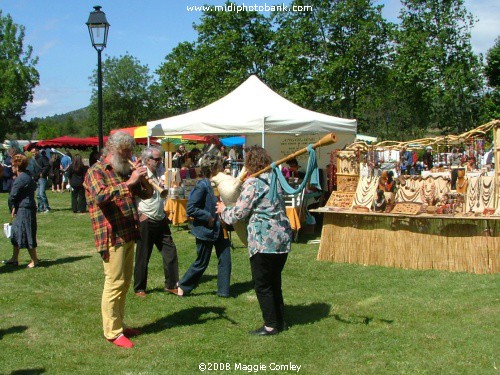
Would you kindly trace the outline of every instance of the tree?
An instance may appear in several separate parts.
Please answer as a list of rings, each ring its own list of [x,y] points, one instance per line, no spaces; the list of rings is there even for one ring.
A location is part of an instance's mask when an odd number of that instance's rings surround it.
[[[50,139],[58,137],[64,135],[69,135],[70,133],[66,134],[62,134],[61,130],[60,132],[60,127],[58,127],[58,123],[51,119],[48,119],[42,122],[39,122],[38,127],[38,139]]]
[[[485,74],[488,80],[489,86],[495,89],[497,89],[500,84],[500,37],[496,37],[495,44],[491,49],[488,50],[486,57],[486,61]]]
[[[484,123],[488,122],[493,119],[500,119],[500,92],[498,88],[500,84],[500,36],[495,40],[495,44],[492,48],[488,50],[486,57],[486,65],[484,71],[489,85],[491,89],[486,92],[481,101],[481,122]]]
[[[32,56],[32,46],[24,46],[23,42],[25,34],[23,26],[15,24],[10,15],[3,16],[0,9],[0,139],[4,139],[5,135],[9,132],[16,133],[24,131],[22,128],[21,116],[25,114],[26,104],[33,100],[33,88],[39,84],[39,75],[35,67],[39,58]]]
[[[160,80],[152,85],[152,89],[155,94],[153,95],[155,108],[156,117],[161,118],[180,114],[188,111],[189,107],[188,97],[184,93],[186,88],[183,83],[183,78],[189,75],[186,71],[189,62],[193,59],[194,51],[194,43],[184,42],[174,48],[170,54],[166,56],[165,61],[156,72]]]
[[[150,87],[152,83],[152,78],[149,74],[149,68],[145,65],[141,65],[138,59],[128,54],[124,56],[107,58],[102,64],[103,92],[103,130],[106,135],[112,129],[138,125],[143,123],[150,119],[150,112],[151,102]],[[97,98],[97,89],[94,88],[89,109],[90,115],[90,120],[92,124],[97,124],[98,111]],[[97,71],[95,71],[91,80],[97,88]],[[93,125],[94,133],[97,134],[97,126]]]
[[[480,89],[482,85],[480,74],[480,63],[477,57],[473,54],[470,42],[470,31],[474,23],[472,15],[466,10],[463,0],[450,1],[446,0],[402,0],[403,7],[400,13],[401,24],[396,37],[396,49],[393,58],[393,83],[397,97],[400,101],[402,110],[397,115],[404,116],[402,130],[407,135],[417,135],[423,133],[431,126],[447,132],[461,132],[476,126]]]
[[[176,112],[199,108],[225,95],[235,88],[251,74],[263,75],[269,65],[270,49],[273,34],[270,22],[262,15],[254,11],[225,12],[212,9],[207,11],[202,15],[200,24],[193,26],[198,33],[198,37],[196,43],[182,43],[176,47],[156,72],[159,76],[160,86],[168,100],[174,107],[171,111]],[[225,6],[237,6],[228,1]]]
[[[386,60],[391,25],[384,20],[381,13],[382,6],[375,6],[371,0],[338,0],[334,1],[320,0],[307,1],[295,0],[290,6],[311,6],[313,9],[302,12],[278,12],[273,15],[278,27],[273,54],[276,58],[269,74],[270,80],[285,97],[307,108],[343,117],[358,118],[360,127],[368,128],[371,123],[385,122],[385,115],[374,111],[367,117],[367,106],[374,101],[384,91],[378,88],[384,84],[387,74]]]
[[[190,101],[198,105],[207,105],[216,98],[220,98],[235,88],[250,75],[255,74],[262,77],[269,66],[270,46],[273,36],[270,21],[262,15],[255,11],[229,12],[223,12],[212,9],[202,16],[200,24],[195,26],[198,36],[195,54],[195,62],[201,63],[198,69],[192,69],[194,82],[202,82],[202,85],[195,85],[190,94]],[[237,6],[233,3],[227,2],[225,6]]]

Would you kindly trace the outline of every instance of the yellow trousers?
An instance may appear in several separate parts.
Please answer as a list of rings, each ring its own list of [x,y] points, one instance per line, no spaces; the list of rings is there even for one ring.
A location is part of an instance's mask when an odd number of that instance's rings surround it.
[[[133,270],[134,251],[135,241],[131,241],[119,247],[109,247],[109,261],[103,261],[105,279],[102,297],[101,306],[103,325],[103,329],[105,338],[111,340],[116,338],[123,333],[124,326],[125,305],[126,297],[131,281]]]

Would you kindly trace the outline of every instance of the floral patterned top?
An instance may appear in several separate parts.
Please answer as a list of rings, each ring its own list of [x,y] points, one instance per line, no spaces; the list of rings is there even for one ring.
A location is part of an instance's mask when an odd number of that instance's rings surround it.
[[[270,178],[270,174],[265,173],[257,177],[246,180],[242,186],[242,191],[234,207],[226,207],[221,214],[223,221],[229,224],[248,218],[248,249],[250,258],[257,253],[272,253],[277,254],[290,252],[293,233],[286,212],[285,204],[281,195],[272,203],[268,198]]]

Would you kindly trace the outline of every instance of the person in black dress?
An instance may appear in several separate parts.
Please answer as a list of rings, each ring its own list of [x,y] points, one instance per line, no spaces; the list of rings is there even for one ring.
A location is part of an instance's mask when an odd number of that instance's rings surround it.
[[[37,229],[37,222],[36,218],[37,206],[35,200],[35,193],[37,186],[31,175],[27,170],[28,160],[25,155],[19,154],[12,157],[12,167],[13,171],[16,176],[9,197],[9,204],[12,208],[11,214],[13,219],[11,238],[11,242],[13,246],[13,254],[11,258],[2,262],[4,264],[17,266],[19,254],[21,248],[27,248],[31,258],[31,262],[27,265],[27,269],[37,267],[39,262],[37,255],[37,243],[36,239]]]

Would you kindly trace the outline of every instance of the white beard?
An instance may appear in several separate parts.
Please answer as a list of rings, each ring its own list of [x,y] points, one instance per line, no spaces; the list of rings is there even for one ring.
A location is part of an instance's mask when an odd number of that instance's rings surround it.
[[[131,170],[131,166],[128,162],[128,160],[121,157],[117,154],[113,154],[115,155],[112,155],[111,164],[114,170],[119,174],[123,176],[126,176],[130,174]]]

